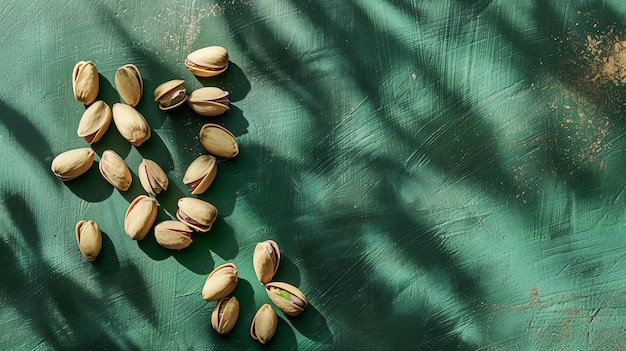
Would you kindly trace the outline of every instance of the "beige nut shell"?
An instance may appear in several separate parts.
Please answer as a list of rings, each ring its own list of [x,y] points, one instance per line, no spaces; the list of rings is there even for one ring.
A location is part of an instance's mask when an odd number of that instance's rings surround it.
[[[228,92],[216,87],[204,87],[191,92],[187,101],[191,108],[197,113],[203,116],[207,116],[211,117],[218,116],[231,109],[228,104],[229,104],[229,100],[227,100]],[[226,98],[226,103],[219,102],[222,98]]]
[[[266,240],[266,241],[258,243],[255,248],[253,256],[253,267],[258,280],[263,284],[269,283],[273,278],[280,264],[280,251],[277,243],[272,240]],[[268,250],[267,245],[271,246],[272,250],[276,253],[276,260],[273,259],[272,256]]]
[[[218,211],[216,207],[210,203],[197,198],[185,197],[178,200],[178,209],[176,213],[177,219],[191,227],[202,232],[208,232],[211,228],[218,215]]]
[[[112,120],[112,109],[104,101],[98,100],[89,106],[82,115],[77,131],[78,136],[84,138],[88,144],[93,144],[101,139],[108,129]]]
[[[278,321],[277,315],[272,306],[268,304],[263,304],[259,309],[255,315],[251,324],[250,333],[252,338],[258,341],[262,344],[266,344],[268,342],[273,338],[277,329]]]
[[[188,97],[186,93],[186,89],[182,85],[186,82],[183,80],[170,80],[159,85],[154,91],[154,101],[157,102],[163,97],[167,94],[171,93],[174,90],[180,88],[185,91],[185,95],[183,99],[177,103],[169,106],[164,106],[161,104],[159,104],[159,108],[165,111],[170,110],[176,108],[180,106],[187,101]]]
[[[183,183],[188,185],[190,192],[195,195],[204,193],[214,181],[217,173],[217,162],[216,158],[210,155],[201,155],[194,160],[189,166],[186,171],[183,178]]]
[[[227,129],[219,125],[211,123],[203,124],[199,135],[201,144],[206,151],[215,156],[226,158],[231,158],[237,156],[239,152],[238,142],[235,136]]]
[[[188,247],[192,242],[191,236],[192,230],[183,223],[171,220],[166,220],[156,225],[154,231],[157,242],[162,246],[168,249],[174,249],[179,250]]]
[[[79,148],[66,151],[56,156],[53,160],[51,166],[51,170],[55,175],[58,178],[62,181],[68,181],[74,179],[88,171],[91,167],[94,161],[95,153],[91,148]]]
[[[236,265],[232,263],[226,263],[215,268],[209,275],[206,280],[202,290],[202,296],[205,301],[215,301],[226,297],[233,292],[237,285],[238,279],[238,271]]]
[[[169,184],[169,180],[166,174],[160,166],[155,162],[151,160],[147,159],[143,159],[138,168],[138,174],[141,184],[143,188],[148,194],[153,195],[157,195],[168,188]]]
[[[148,233],[154,224],[157,216],[157,204],[156,200],[145,195],[138,195],[130,204],[126,212],[124,222],[124,228],[127,235],[134,240],[142,240]]]
[[[221,299],[217,303],[212,313],[211,318],[211,322],[212,326],[218,333],[223,335],[228,333],[232,330],[238,319],[239,315],[240,307],[237,298],[233,296]],[[220,310],[223,306],[223,310],[220,314]]]
[[[143,94],[143,81],[139,70],[134,64],[127,64],[116,69],[115,78],[115,84],[121,98],[129,105],[134,107],[138,104]]]
[[[89,261],[94,261],[100,253],[102,248],[102,238],[101,231],[97,223],[92,220],[87,221],[82,220],[77,223],[75,229],[75,233],[78,246],[83,257]]]
[[[99,169],[104,179],[120,191],[127,191],[132,183],[132,177],[129,168],[121,157],[113,150],[105,150],[102,154],[99,164]]]
[[[228,52],[224,47],[218,46],[211,46],[203,48],[194,51],[188,55],[184,65],[195,75],[201,77],[210,77],[218,75],[224,72],[228,67],[229,57]]]
[[[150,138],[151,134],[151,130],[146,120],[134,107],[120,103],[115,103],[112,108],[113,120],[118,130],[123,137],[135,146],[139,146]]]
[[[75,99],[80,102],[88,106],[96,100],[99,92],[99,74],[93,62],[89,61],[79,61],[74,67],[72,75],[72,85]]]
[[[300,314],[308,304],[308,302],[304,294],[297,288],[287,283],[281,282],[271,282],[266,284],[266,292],[271,301],[282,311],[286,314],[290,316],[296,316]],[[269,290],[273,287],[286,291],[290,294],[295,296],[304,302],[304,307],[301,307]]]

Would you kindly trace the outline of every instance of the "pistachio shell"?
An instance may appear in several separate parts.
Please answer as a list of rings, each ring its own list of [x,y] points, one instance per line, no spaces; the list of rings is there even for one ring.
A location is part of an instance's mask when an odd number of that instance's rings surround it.
[[[143,94],[143,81],[138,68],[132,64],[127,64],[118,68],[115,74],[115,84],[120,95],[127,104],[131,106],[136,106],[140,100]]]
[[[282,282],[271,282],[266,284],[266,291],[268,296],[277,307],[286,314],[292,316],[296,316],[300,314],[308,304],[307,299],[301,291],[292,285]]]
[[[238,300],[234,296],[225,298],[219,300],[214,309],[212,313],[211,320],[212,327],[220,334],[226,334],[230,332],[233,328],[238,318],[240,309]]]
[[[158,164],[151,160],[147,159],[143,159],[138,168],[138,173],[140,181],[142,186],[146,192],[152,195],[158,195],[161,191],[166,190],[169,184],[169,181],[167,176],[163,170]]]
[[[214,269],[209,275],[206,280],[202,290],[202,296],[205,301],[215,301],[227,297],[236,288],[238,280],[238,271],[236,265],[232,263],[226,263]]]
[[[277,327],[278,323],[278,319],[277,315],[272,306],[268,304],[263,304],[259,309],[255,315],[252,322],[250,332],[252,338],[259,341],[261,344],[265,344],[271,340],[275,334]]]
[[[214,180],[217,172],[217,167],[216,158],[210,155],[201,155],[192,162],[186,171],[183,178],[183,183],[188,185],[191,194],[201,194],[207,190]]]
[[[278,245],[273,240],[267,240],[256,245],[253,256],[253,265],[258,280],[263,284],[269,283],[274,276],[278,268],[280,261],[280,251]]]
[[[136,146],[140,146],[144,142],[150,138],[151,134],[151,130],[145,119],[136,109],[131,106],[119,103],[115,103],[112,109],[113,119],[116,126],[121,135],[132,144]]]
[[[156,88],[154,92],[155,101],[159,103],[159,108],[162,110],[169,110],[177,107],[183,104],[188,98],[186,89],[181,85],[184,84],[184,80],[170,80],[170,81],[163,83]]]
[[[220,46],[210,46],[195,51],[189,54],[185,62],[185,66],[195,75],[201,77],[211,77],[220,74],[226,70],[228,66],[229,57],[226,49]]]
[[[100,140],[107,130],[112,120],[112,110],[104,101],[98,100],[89,106],[82,115],[77,131],[78,136],[83,137],[88,144],[92,144]]]
[[[227,129],[217,124],[208,123],[203,126],[200,131],[200,142],[204,149],[213,155],[226,158],[231,158],[237,156],[239,152],[238,142],[235,136]]]
[[[69,150],[62,153],[55,157],[56,158],[52,161],[51,168],[52,172],[62,181],[69,181],[85,173],[92,165],[94,160],[95,154],[93,150],[89,148],[79,148],[77,149]]]
[[[99,170],[105,180],[119,190],[123,191],[127,191],[131,185],[132,179],[130,171],[124,161],[115,151],[109,150],[105,150],[102,154],[99,164]]]
[[[188,99],[188,103],[193,110],[197,113],[204,116],[217,116],[222,114],[229,109],[230,100],[228,98],[229,93],[228,92],[216,87],[203,87],[192,92]]]
[[[96,100],[99,90],[99,76],[95,65],[90,61],[79,61],[74,67],[72,75],[72,83],[74,95],[76,100],[88,106]]]
[[[75,228],[76,239],[81,253],[88,261],[94,261],[100,253],[102,246],[102,237],[100,229],[96,222],[92,220],[88,221],[81,220],[77,224]]]
[[[191,236],[192,230],[183,223],[171,220],[167,220],[160,223],[155,226],[155,237],[158,243],[162,246],[169,249],[182,249],[188,247],[192,242]]]
[[[216,207],[205,201],[199,199],[188,197],[179,199],[178,204],[178,209],[176,213],[178,220],[197,230],[204,232],[208,232],[211,228],[218,215],[218,211]]]
[[[126,212],[124,222],[124,227],[126,234],[134,240],[142,240],[147,234],[155,222],[157,214],[157,204],[156,200],[145,195],[138,195],[130,204]]]

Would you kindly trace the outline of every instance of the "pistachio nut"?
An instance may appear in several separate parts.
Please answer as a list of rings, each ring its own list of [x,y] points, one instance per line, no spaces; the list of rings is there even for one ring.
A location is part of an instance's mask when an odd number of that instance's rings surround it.
[[[151,130],[146,120],[136,109],[131,106],[120,103],[115,103],[112,109],[113,119],[116,126],[121,135],[132,144],[135,146],[139,146],[151,137]]]
[[[213,310],[211,317],[211,323],[213,328],[220,334],[227,334],[232,330],[238,318],[240,309],[238,300],[234,297],[227,297],[219,300]]]
[[[183,183],[187,185],[191,194],[197,195],[205,192],[215,179],[217,171],[217,165],[216,158],[210,155],[201,155],[190,164],[185,173],[183,179]]]
[[[191,227],[202,232],[207,232],[211,229],[212,225],[216,219],[218,214],[217,208],[210,203],[199,199],[188,197],[179,199],[178,204],[178,209],[176,213],[177,219]]]
[[[154,92],[155,101],[159,103],[159,108],[162,110],[170,110],[182,105],[188,99],[187,92],[186,88],[183,88],[184,80],[170,80],[170,81],[163,83],[156,88]]]
[[[130,204],[126,212],[124,220],[124,228],[127,235],[134,240],[142,240],[147,234],[155,222],[157,214],[157,203],[155,199],[144,195],[138,195]]]
[[[100,253],[102,246],[102,238],[101,231],[95,221],[91,220],[87,221],[82,220],[77,223],[75,230],[76,238],[81,254],[89,261],[94,261]]]
[[[277,315],[272,306],[268,304],[263,304],[259,309],[255,315],[252,322],[250,332],[252,338],[259,341],[261,344],[265,344],[271,340],[275,334],[277,327],[278,323],[278,319]]]
[[[148,159],[143,159],[139,166],[138,171],[139,178],[142,186],[146,192],[152,195],[156,195],[167,189],[169,182],[167,175],[159,165],[153,161]]]
[[[89,106],[82,115],[77,131],[78,137],[83,137],[88,144],[92,144],[100,140],[108,129],[112,120],[112,109],[104,101],[98,100]]]
[[[214,269],[209,275],[206,280],[202,290],[202,296],[205,301],[215,301],[227,297],[236,288],[238,280],[238,271],[236,265],[232,263],[226,263]]]
[[[96,100],[99,90],[99,76],[95,65],[90,61],[79,61],[75,66],[73,70],[72,79],[73,92],[76,100],[88,106]]]
[[[258,280],[263,284],[269,283],[274,276],[278,268],[280,261],[280,251],[277,243],[272,240],[267,240],[256,245],[253,256],[253,266]]]
[[[155,237],[158,243],[162,246],[169,249],[182,249],[188,247],[192,242],[191,236],[192,230],[186,224],[172,220],[166,220],[156,225],[154,231]]]
[[[300,314],[308,304],[307,299],[301,291],[292,285],[282,282],[270,282],[265,285],[267,295],[278,308],[286,314],[292,316],[296,316]]]
[[[113,150],[105,150],[102,154],[99,164],[99,170],[105,180],[119,190],[124,191],[128,190],[132,182],[132,177],[129,168],[121,157]]]
[[[136,106],[140,100],[143,94],[143,81],[138,68],[132,64],[127,64],[116,69],[115,78],[115,85],[122,99],[130,106]]]
[[[95,155],[94,151],[90,148],[79,148],[66,151],[60,154],[53,159],[51,166],[52,173],[62,181],[69,181],[85,173],[92,166]]]
[[[223,47],[219,46],[210,46],[195,51],[189,54],[185,62],[185,66],[195,75],[201,77],[211,77],[220,74],[226,70],[228,66],[229,58],[227,50]]]
[[[216,87],[204,87],[191,92],[187,101],[191,108],[197,113],[203,116],[218,116],[230,109],[229,105],[230,101],[228,98],[229,93],[228,92]]]
[[[212,155],[227,158],[231,158],[237,156],[239,152],[238,142],[235,136],[227,129],[217,124],[208,123],[202,126],[199,136],[200,138],[200,142],[204,149]]]

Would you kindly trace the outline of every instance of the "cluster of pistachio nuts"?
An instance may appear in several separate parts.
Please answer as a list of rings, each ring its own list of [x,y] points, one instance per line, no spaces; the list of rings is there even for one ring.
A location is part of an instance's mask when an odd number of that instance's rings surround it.
[[[135,108],[143,96],[143,81],[138,68],[130,63],[121,67],[115,72],[115,84],[123,103],[115,103],[111,109],[103,100],[98,100],[99,75],[92,61],[80,61],[74,68],[72,80],[75,99],[87,107],[79,123],[77,134],[90,145],[101,139],[113,121],[121,135],[133,145],[138,147],[151,137],[151,130],[146,120]],[[177,220],[166,220],[155,225],[157,214],[157,196],[169,187],[169,178],[156,162],[144,158],[138,166],[138,176],[145,193],[136,197],[127,208],[124,219],[124,230],[132,240],[143,240],[153,227],[156,241],[167,249],[183,249],[192,244],[192,231],[209,232],[218,214],[217,208],[208,202],[192,197],[184,197],[178,200]],[[230,131],[219,125],[207,122],[200,130],[199,141],[208,154],[195,158],[184,173],[183,182],[193,195],[203,194],[216,178],[218,158],[227,159],[237,156],[239,152],[238,141]],[[280,264],[281,254],[276,242],[268,240],[256,245],[253,256],[253,265],[258,281],[265,286],[266,293],[275,306],[289,316],[298,316],[309,303],[299,288],[283,282],[271,282]],[[214,269],[206,278],[201,295],[205,301],[217,301],[211,316],[212,327],[220,334],[227,334],[232,330],[239,316],[239,301],[231,294],[238,284],[238,269],[234,263],[226,263]],[[154,99],[161,110],[167,111],[187,103],[193,111],[202,116],[218,116],[229,110],[228,92],[216,87],[202,87],[188,95],[183,80],[176,79],[161,84],[154,90]],[[89,170],[94,162],[95,152],[87,146],[63,152],[53,159],[51,170],[63,182],[75,179]],[[185,65],[195,76],[208,77],[217,75],[227,70],[229,59],[227,50],[217,45],[197,50],[188,55]],[[99,170],[105,180],[120,191],[128,191],[133,179],[128,166],[114,150],[104,150],[99,161]],[[89,261],[94,261],[102,249],[102,235],[97,222],[81,220],[76,226],[75,233],[80,252]],[[277,329],[278,317],[271,304],[263,304],[255,314],[250,329],[251,337],[264,345],[272,339]]]
[[[308,304],[306,297],[299,289],[287,283],[281,282],[271,282],[280,264],[280,250],[276,242],[271,239],[257,244],[253,256],[253,265],[256,276],[260,283],[265,285],[267,295],[277,308],[287,315],[292,316],[298,316]],[[211,322],[214,329],[220,334],[226,334],[231,331],[239,317],[239,303],[235,296],[228,296],[235,290],[238,280],[238,271],[236,265],[232,263],[226,263],[214,269],[207,278],[202,290],[202,298],[207,301],[217,301],[212,313]],[[252,321],[250,331],[252,338],[264,344],[271,340],[275,334],[277,328],[278,318],[274,308],[269,304],[264,304],[257,311]]]
[[[99,92],[99,75],[94,63],[90,61],[80,61],[75,65],[72,75],[72,85],[75,99],[86,106],[76,132],[90,145],[99,141],[104,135],[113,121],[120,134],[137,148],[151,137],[151,128],[141,113],[135,108],[143,96],[144,88],[142,76],[138,68],[130,63],[118,68],[115,73],[115,84],[120,97],[125,103],[115,103],[112,108],[102,100],[97,100]],[[205,201],[190,197],[181,198],[178,203],[177,221],[169,220],[154,225],[157,214],[157,204],[154,197],[140,195],[131,202],[125,214],[124,227],[128,236],[135,240],[142,240],[154,226],[155,238],[159,244],[168,249],[180,249],[188,247],[192,242],[191,235],[194,229],[203,232],[209,231],[217,216],[218,212],[215,206]],[[218,124],[208,123],[200,129],[200,143],[209,154],[199,156],[188,167],[182,181],[195,196],[206,191],[216,177],[217,167],[217,157],[232,158],[239,153],[237,138],[229,131]],[[183,80],[170,80],[158,86],[153,93],[161,111],[180,107],[185,101],[197,113],[204,116],[217,116],[229,110],[228,92],[216,87],[205,87],[195,90],[188,97]],[[69,181],[78,177],[91,168],[95,157],[94,151],[88,147],[69,150],[60,154],[52,161],[51,170],[62,181]],[[223,73],[228,67],[228,53],[224,47],[212,46],[195,51],[188,56],[185,64],[192,73],[204,77]],[[130,168],[114,150],[104,150],[99,161],[99,171],[105,180],[120,191],[128,191],[132,182]],[[169,181],[167,175],[157,163],[144,158],[138,167],[138,175],[142,186],[148,195],[155,196],[168,189]],[[84,238],[91,234],[79,233],[79,229],[88,227],[76,225],[76,233],[79,247],[84,254],[83,245],[89,245]],[[89,260],[95,260],[101,248],[101,243],[89,248]]]

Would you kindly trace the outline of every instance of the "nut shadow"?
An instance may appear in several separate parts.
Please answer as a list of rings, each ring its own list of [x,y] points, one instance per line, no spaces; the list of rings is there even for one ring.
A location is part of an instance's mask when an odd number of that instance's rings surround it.
[[[98,161],[95,161],[87,172],[75,179],[63,183],[78,197],[88,202],[101,202],[108,198],[112,193],[114,188],[102,177],[98,168]]]
[[[196,77],[201,84],[206,87],[211,86],[218,87],[221,89],[229,92],[228,98],[232,101],[238,101],[242,100],[247,96],[251,89],[251,85],[243,71],[238,65],[231,61],[229,61],[228,69],[223,73],[219,75],[211,77]]]
[[[302,334],[309,339],[327,345],[333,344],[333,336],[329,328],[325,318],[313,305],[309,303],[301,314],[295,317],[285,315],[294,328],[298,330]]]

